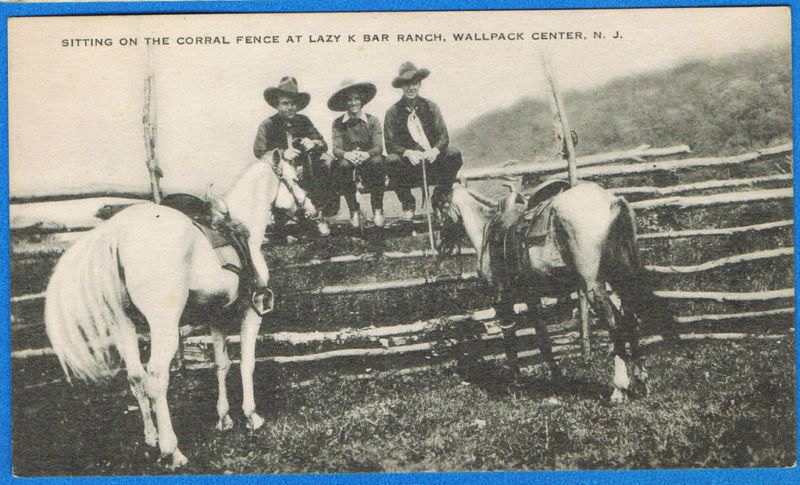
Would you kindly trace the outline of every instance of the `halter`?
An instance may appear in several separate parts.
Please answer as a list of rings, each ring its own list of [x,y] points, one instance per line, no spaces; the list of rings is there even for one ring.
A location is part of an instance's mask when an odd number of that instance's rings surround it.
[[[447,215],[452,222],[451,226],[456,226],[463,219],[463,215],[457,212],[453,206],[452,195],[450,200],[443,201],[439,207],[440,210]],[[490,224],[487,224],[483,226],[481,247],[475,247],[478,252],[478,262],[479,268],[483,266],[483,262],[487,251],[488,240],[487,235]],[[474,198],[477,202],[488,205],[494,205],[493,201],[488,200],[484,197],[477,194],[470,190],[466,190],[469,195]],[[456,238],[455,246],[458,247],[460,246]]]

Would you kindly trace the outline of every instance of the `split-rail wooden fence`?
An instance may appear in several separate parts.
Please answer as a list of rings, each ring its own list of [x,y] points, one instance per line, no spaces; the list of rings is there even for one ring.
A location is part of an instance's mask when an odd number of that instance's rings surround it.
[[[640,248],[648,270],[659,282],[657,295],[667,300],[677,316],[680,339],[772,337],[793,332],[794,308],[792,149],[790,143],[736,156],[693,158],[687,146],[652,149],[646,146],[624,151],[577,158],[578,178],[595,181],[630,201],[637,215]],[[325,369],[350,376],[370,376],[384,370],[408,372],[450,362],[467,354],[475,358],[493,359],[502,358],[501,332],[490,307],[490,296],[475,272],[475,251],[466,244],[458,254],[437,267],[419,224],[419,233],[390,238],[342,236],[325,239],[301,238],[290,244],[267,243],[264,248],[276,294],[276,310],[265,318],[257,347],[258,361],[285,370],[311,375]],[[35,360],[56,363],[44,334],[42,314],[44,292],[52,267],[60,254],[81,231],[91,229],[92,223],[67,227],[55,224],[14,224],[15,207],[105,197],[133,201],[150,197],[148,191],[127,187],[96,188],[12,197],[11,304],[12,368],[21,371]],[[575,298],[570,302],[545,301],[549,329],[557,357],[577,354],[581,347]],[[564,163],[547,163],[517,163],[488,168],[462,170],[461,178],[468,183],[522,175],[527,183],[565,174]],[[211,341],[198,322],[185,322],[183,360],[187,369],[213,366]],[[535,329],[524,324],[517,329],[521,350],[520,357],[534,363],[538,356]],[[642,344],[661,342],[663,328],[642,323]],[[232,358],[238,358],[238,339],[234,328],[229,341]],[[591,337],[606,346],[607,332],[596,328]]]

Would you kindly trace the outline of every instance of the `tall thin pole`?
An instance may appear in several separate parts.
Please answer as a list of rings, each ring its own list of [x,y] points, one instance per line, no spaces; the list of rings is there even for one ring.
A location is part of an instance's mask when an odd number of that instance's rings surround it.
[[[432,252],[436,252],[433,235],[431,198],[429,191],[425,164],[427,163],[424,159],[421,163],[423,179],[423,194],[425,198],[427,224],[428,228],[428,237]]]
[[[155,79],[152,46],[148,47],[147,72],[144,87],[144,100],[143,117],[144,139],[147,159],[146,164],[149,172],[151,192],[155,203],[159,205],[163,194],[160,187],[160,178],[163,177],[156,154],[157,124],[154,104],[155,96]]]
[[[567,162],[570,186],[574,186],[578,183],[575,150],[561,95],[555,78],[552,74],[549,60],[542,51],[542,64],[544,73],[550,88],[554,120],[557,129],[561,135],[566,153],[561,152]],[[582,343],[584,359],[588,360],[591,355],[591,345],[589,331],[589,316],[588,295],[583,291],[579,291],[579,305],[581,320]]]
[[[556,80],[550,70],[550,62],[542,52],[542,62],[544,73],[549,85],[551,93],[554,112],[554,117],[557,123],[560,127],[560,132],[567,152],[563,154],[567,161],[570,185],[573,186],[577,184],[577,170],[575,158],[575,151],[571,133],[564,108],[564,104],[560,94]]]

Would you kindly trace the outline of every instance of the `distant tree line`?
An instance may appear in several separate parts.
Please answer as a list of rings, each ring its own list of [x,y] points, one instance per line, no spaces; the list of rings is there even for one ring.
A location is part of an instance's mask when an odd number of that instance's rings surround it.
[[[689,144],[695,155],[731,155],[792,140],[791,56],[789,50],[776,48],[742,53],[715,60],[689,61],[673,69],[620,78],[592,91],[573,91],[564,93],[567,115],[572,128],[579,134],[578,155],[628,148],[645,143],[655,147],[684,143]],[[467,166],[489,165],[512,159],[528,161],[554,154],[550,108],[545,100],[525,98],[509,108],[488,113],[476,119],[454,136],[454,143],[463,150]]]

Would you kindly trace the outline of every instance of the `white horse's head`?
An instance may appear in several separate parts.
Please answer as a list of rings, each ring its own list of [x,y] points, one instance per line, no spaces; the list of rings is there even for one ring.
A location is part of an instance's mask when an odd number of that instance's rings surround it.
[[[456,185],[452,191],[434,199],[432,205],[438,229],[435,239],[435,246],[441,257],[454,254],[458,250],[459,241],[465,232],[479,256],[478,263],[478,270],[483,274],[488,275],[488,259],[481,256],[483,247],[484,228],[496,211],[497,202],[465,188]]]

